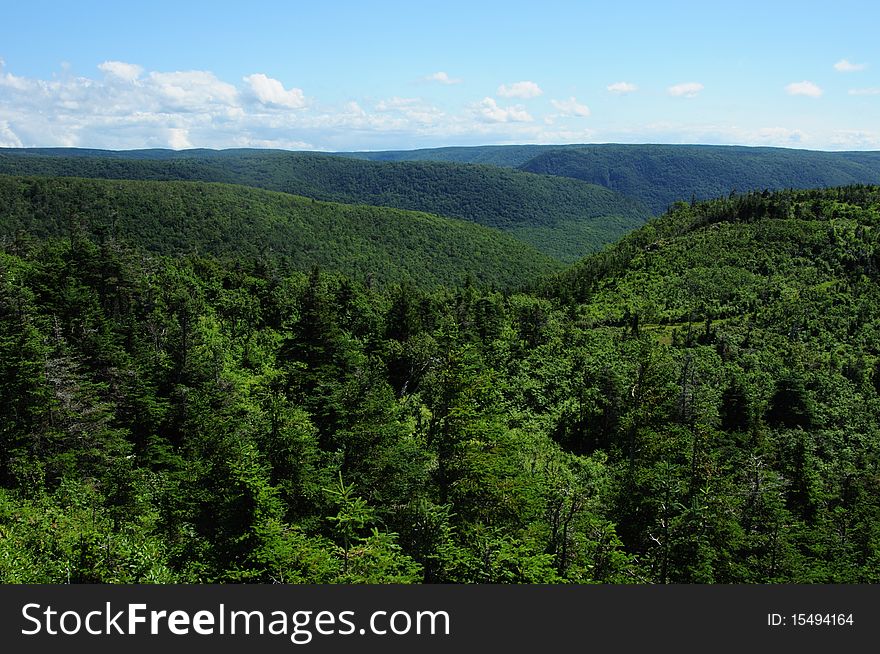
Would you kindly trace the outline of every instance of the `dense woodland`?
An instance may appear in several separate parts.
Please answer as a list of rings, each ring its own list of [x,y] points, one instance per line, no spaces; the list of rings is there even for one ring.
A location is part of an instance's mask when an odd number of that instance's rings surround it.
[[[880,184],[880,153],[867,151],[829,152],[782,148],[699,145],[621,144],[519,145],[435,148],[422,150],[346,153],[350,156],[378,161],[440,161],[489,164],[542,174],[574,178],[611,189],[646,206],[655,214],[663,213],[675,201],[695,199],[704,200],[735,192],[743,193],[756,190],[804,189],[855,184]]]
[[[119,152],[105,151],[0,149],[0,174],[85,177],[111,179],[202,181],[244,185],[340,203],[378,206],[430,213],[475,223],[508,233],[548,256],[570,264],[641,225],[652,215],[642,201],[629,199],[609,189],[565,176],[540,175],[496,166],[438,162],[375,162],[324,154],[253,150],[211,151],[198,150],[175,153],[161,150]]]
[[[231,251],[153,247],[128,233],[93,229],[83,206],[26,201],[29,179],[4,180],[4,209],[19,222],[4,238],[0,263],[0,579],[7,582],[370,582],[631,583],[880,582],[880,235],[880,188],[855,186],[817,191],[756,192],[699,203],[680,203],[618,243],[550,278],[535,275],[530,288],[491,286],[473,278],[454,284],[418,283],[422,268],[382,285],[370,282],[380,271],[312,265],[303,273],[265,249],[230,259]],[[116,186],[103,208],[135,201],[144,185]],[[175,238],[154,211],[156,239]],[[237,194],[231,187],[201,185],[197,192]],[[253,247],[237,234],[228,243]]]
[[[308,271],[316,265],[370,282],[385,284],[408,279],[422,288],[459,284],[469,275],[482,284],[504,288],[520,286],[540,275],[562,268],[560,263],[507,234],[472,223],[427,214],[362,205],[330,203],[242,186],[183,182],[110,181],[74,178],[0,177],[0,238],[42,238],[69,235],[74,228],[99,241],[113,239],[158,255],[204,254],[235,262],[269,262],[283,270]]]
[[[876,152],[822,152],[803,150],[733,146],[679,145],[597,145],[545,151],[521,165],[520,169],[536,173],[565,176],[601,185],[643,203],[656,214],[663,213],[674,201],[694,199],[704,200],[735,192],[741,193],[756,190],[805,189],[853,184],[880,184],[880,155]]]

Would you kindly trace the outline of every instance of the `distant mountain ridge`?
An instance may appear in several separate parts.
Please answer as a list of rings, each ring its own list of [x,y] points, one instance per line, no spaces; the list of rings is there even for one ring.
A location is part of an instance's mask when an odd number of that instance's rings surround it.
[[[764,147],[697,145],[668,145],[573,144],[452,147],[403,151],[351,152],[332,154],[251,149],[174,151],[158,149],[115,151],[60,148],[0,149],[0,173],[128,179],[211,181],[246,185],[331,201],[411,209],[472,221],[507,232],[560,261],[573,262],[643,224],[650,215],[659,215],[677,201],[701,200],[751,191],[834,187],[852,184],[880,184],[880,152],[831,152]]]
[[[799,189],[880,183],[880,151],[851,151],[831,152],[769,147],[693,145],[627,144],[571,144],[567,145],[523,145],[456,147],[403,151],[345,153],[350,156],[382,161],[423,160],[490,163],[536,173],[570,177],[608,188],[647,205],[655,215],[663,213],[673,202],[710,199],[736,191]]]
[[[655,215],[662,214],[673,202],[710,199],[736,191],[799,189],[880,183],[880,151],[849,151],[833,152],[767,147],[699,145],[621,144],[571,144],[567,145],[525,145],[454,147],[406,151],[345,153],[350,156],[382,161],[422,160],[490,163],[536,173],[575,178],[608,188],[647,205]]]
[[[522,165],[520,169],[538,173],[571,177],[612,189],[628,197],[642,201],[655,213],[662,213],[675,201],[706,200],[735,192],[833,187],[851,184],[880,184],[880,152],[826,152],[790,149],[731,146],[651,145],[597,145],[561,150],[545,151]]]
[[[535,157],[548,152],[582,148],[588,146],[581,144],[557,145],[518,145],[459,146],[409,150],[344,152],[337,153],[341,156],[377,161],[445,161],[449,162],[486,164],[507,167],[520,167]]]

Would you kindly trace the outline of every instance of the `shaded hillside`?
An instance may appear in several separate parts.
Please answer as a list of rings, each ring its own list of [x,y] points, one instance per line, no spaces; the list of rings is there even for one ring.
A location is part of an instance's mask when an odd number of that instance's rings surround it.
[[[570,177],[606,187],[644,203],[655,215],[664,212],[672,202],[709,199],[734,191],[745,192],[752,190],[825,187],[859,183],[880,183],[880,152],[826,152],[779,148],[693,145],[655,145],[585,144],[581,145],[516,145],[437,148],[421,150],[345,153],[350,156],[380,161],[453,161],[463,163],[483,163],[513,167],[536,173]]]
[[[860,183],[880,183],[880,155],[876,153],[841,153],[772,148],[720,146],[656,145],[596,145],[572,149],[547,151],[523,164],[521,169],[537,173],[571,177],[612,189],[628,197],[642,201],[655,213],[662,213],[675,201],[701,200],[728,194],[732,191],[746,192],[751,190],[824,187]]]
[[[8,239],[22,231],[38,238],[60,236],[78,228],[96,236],[112,237],[159,254],[205,253],[231,259],[269,259],[292,269],[307,270],[315,264],[361,279],[374,279],[383,283],[407,280],[424,287],[460,282],[469,275],[483,283],[505,287],[516,286],[556,268],[558,264],[510,236],[472,223],[402,210],[332,203],[245,187],[209,183],[113,181],[72,178],[27,178],[2,176],[0,180],[0,233]]]
[[[601,187],[566,178],[536,175],[497,167],[431,162],[379,163],[326,155],[272,151],[192,151],[192,155],[150,150],[97,155],[97,151],[79,152],[77,156],[60,156],[65,150],[52,150],[49,157],[40,150],[0,150],[0,172],[14,174],[92,177],[96,178],[212,181],[247,185],[337,202],[383,206],[427,212],[470,221],[509,232],[545,253],[563,261],[572,261],[613,241],[644,222],[650,213],[640,204]]]
[[[411,150],[338,153],[339,155],[375,161],[434,161],[493,165],[504,167],[519,167],[535,157],[546,152],[585,147],[584,145],[488,145],[480,146],[447,147]]]

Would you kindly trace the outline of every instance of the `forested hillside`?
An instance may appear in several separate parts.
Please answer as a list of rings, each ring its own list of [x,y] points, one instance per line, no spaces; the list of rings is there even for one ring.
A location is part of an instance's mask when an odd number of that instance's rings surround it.
[[[535,173],[569,177],[606,187],[647,205],[655,215],[662,213],[674,202],[709,199],[736,191],[742,193],[755,190],[803,189],[861,183],[880,184],[880,152],[821,152],[795,149],[697,145],[638,145],[594,144],[590,145],[531,145],[483,146],[403,151],[348,153],[353,156],[382,161],[453,161],[463,163],[484,163],[517,168]]]
[[[208,254],[230,261],[258,262],[275,269],[307,271],[316,264],[363,281],[385,283],[407,281],[422,288],[461,283],[469,276],[482,283],[504,288],[520,287],[537,276],[560,268],[557,262],[504,233],[467,222],[396,209],[332,203],[239,186],[208,183],[116,181],[70,178],[29,178],[0,176],[0,236],[8,242],[22,234],[37,238],[81,234],[101,240],[114,239],[155,254]]]
[[[380,289],[325,271],[282,274],[245,261],[231,266],[209,256],[159,256],[78,231],[70,238],[5,241],[0,267],[0,580],[98,582],[588,582],[633,583],[880,582],[880,249],[880,188],[849,187],[831,190],[745,194],[704,203],[682,203],[617,244],[543,283],[532,294],[501,293],[473,283],[424,291],[408,283]]]
[[[644,223],[651,214],[640,202],[629,200],[605,188],[568,178],[538,175],[492,166],[429,162],[379,163],[312,153],[246,150],[173,152],[157,150],[123,152],[63,150],[6,150],[0,150],[0,173],[11,174],[147,180],[195,180],[240,184],[342,203],[374,205],[426,212],[465,220],[505,231],[552,257],[568,263],[598,249]]]
[[[839,153],[784,149],[723,146],[600,145],[568,150],[545,152],[523,164],[522,169],[537,173],[568,176],[601,185],[643,202],[656,214],[662,213],[675,201],[701,200],[728,194],[732,191],[743,192],[767,189],[775,190],[791,188],[802,189],[860,183],[880,184],[880,160],[868,153]]]
[[[376,161],[440,161],[461,163],[484,164],[516,168],[538,155],[546,152],[585,147],[581,145],[488,145],[486,146],[470,146],[391,151],[359,152],[339,153],[339,155]]]
[[[336,202],[396,207],[459,218],[505,231],[562,262],[573,262],[643,224],[649,215],[663,213],[673,202],[710,199],[734,192],[815,188],[865,183],[880,184],[880,152],[823,152],[778,148],[690,145],[596,145],[526,145],[459,147],[406,151],[343,153],[338,156],[270,150],[153,150],[115,151],[67,149],[0,149],[0,173],[123,179],[212,181],[253,186]]]

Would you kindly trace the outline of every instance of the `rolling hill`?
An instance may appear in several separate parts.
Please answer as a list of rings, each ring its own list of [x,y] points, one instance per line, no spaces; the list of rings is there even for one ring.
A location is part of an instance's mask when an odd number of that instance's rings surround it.
[[[0,173],[121,179],[210,181],[245,185],[335,202],[381,206],[426,212],[466,220],[505,231],[560,261],[571,262],[619,238],[624,233],[642,224],[650,214],[639,202],[629,200],[605,188],[562,177],[541,175],[486,165],[470,165],[441,162],[375,162],[311,153],[248,150],[175,152],[162,150],[119,152],[52,150],[6,150],[0,151]]]
[[[646,204],[655,215],[664,212],[672,202],[709,199],[735,191],[743,193],[753,190],[797,188],[802,189],[862,183],[871,184],[880,183],[880,152],[827,152],[780,148],[701,145],[636,145],[596,144],[555,146],[544,145],[481,146],[403,151],[348,153],[353,156],[382,161],[454,161],[464,163],[489,163],[537,173],[570,177],[606,187]]]
[[[377,161],[433,161],[480,164],[517,168],[535,157],[546,152],[585,147],[584,145],[488,145],[486,146],[469,146],[390,151],[369,151],[337,153],[341,156]]]
[[[423,288],[459,282],[469,275],[482,283],[506,287],[517,286],[559,267],[555,261],[506,234],[471,223],[412,211],[326,202],[259,189],[213,183],[136,181],[0,176],[0,235],[8,240],[23,232],[37,238],[67,235],[74,229],[82,229],[93,235],[117,238],[134,246],[161,254],[208,254],[231,260],[270,258],[292,269],[307,270],[315,264],[362,280],[371,279],[384,283],[408,280]]]
[[[521,166],[523,170],[545,174],[562,175],[601,185],[642,201],[656,213],[660,213],[675,201],[695,199],[700,200],[726,195],[732,191],[745,192],[752,190],[825,187],[859,183],[880,183],[880,158],[877,153],[841,153],[771,148],[720,146],[602,145],[542,153]]]
[[[734,192],[832,187],[841,185],[880,183],[880,152],[829,152],[782,148],[702,145],[672,145],[572,144],[568,145],[520,145],[452,147],[417,150],[337,153],[339,157],[382,163],[417,162],[471,164],[512,168],[541,175],[572,178],[609,189],[649,208],[655,216],[665,211],[672,202],[709,199]],[[313,170],[300,179],[294,170],[286,172],[294,181],[272,170],[278,158],[318,156],[313,154],[258,150],[153,150],[111,151],[56,148],[52,149],[0,149],[0,171],[9,174],[77,174],[65,172],[83,165],[83,176],[120,176],[139,174],[152,178],[193,178],[261,186],[275,190],[290,190],[305,195],[325,193],[328,199],[361,202],[360,194],[377,195],[370,187],[361,184],[335,191],[327,186],[345,167],[328,159],[321,164],[328,169],[316,178]],[[127,167],[134,164],[86,163],[86,159],[159,160],[173,165],[163,173],[148,165],[138,174]],[[340,178],[351,184],[354,178],[377,177],[368,169],[354,167]],[[210,173],[192,171],[189,160],[214,162]],[[441,203],[433,201],[424,207],[403,207],[436,212],[434,207],[449,210],[449,199]],[[42,157],[77,158],[78,163],[48,162]],[[481,207],[488,220],[495,220],[496,207]],[[534,212],[526,212],[522,219],[523,225],[534,219]],[[454,216],[470,219],[459,206]],[[510,213],[510,208],[502,208],[501,213]],[[346,197],[330,197],[335,192]],[[476,175],[485,168],[470,171]]]

